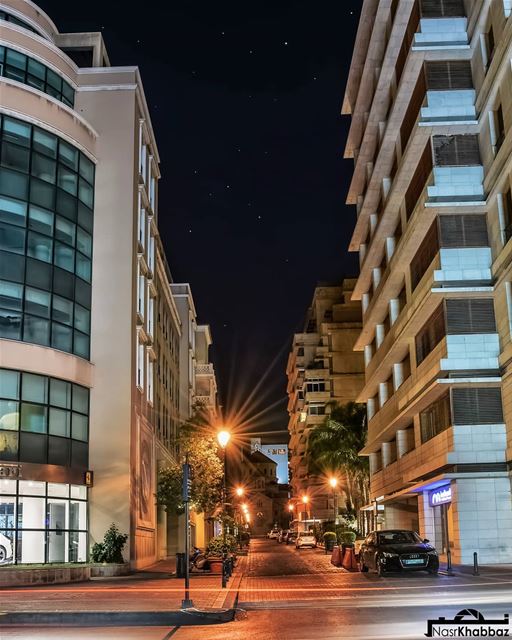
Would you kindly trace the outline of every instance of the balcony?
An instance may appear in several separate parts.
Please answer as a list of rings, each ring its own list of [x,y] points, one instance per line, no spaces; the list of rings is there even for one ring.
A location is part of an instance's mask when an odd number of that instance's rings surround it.
[[[421,109],[419,126],[445,125],[464,124],[477,124],[477,119],[475,103],[476,97],[476,93],[474,89],[459,89],[455,90],[430,90],[426,92],[426,103]]]
[[[491,271],[492,259],[491,249],[488,247],[473,247],[469,248],[440,248],[440,269],[434,270],[434,282],[443,284],[448,283],[452,284],[457,283],[462,283],[466,285],[490,284],[492,277]]]
[[[427,187],[428,200],[424,206],[433,206],[482,205],[485,200],[484,189],[483,185],[484,175],[483,165],[474,165],[468,166],[465,165],[461,166],[435,166],[433,170],[433,184]]]
[[[437,18],[424,18],[420,19],[420,30],[415,35],[412,49],[415,50],[468,48],[467,21],[467,17],[452,17],[446,18],[441,17]]]
[[[196,375],[215,375],[213,364],[196,364],[195,367],[195,371]]]
[[[491,333],[487,334],[475,334],[455,335],[451,334],[446,336],[446,357],[440,360],[440,368],[444,371],[477,371],[488,370],[495,371],[499,370],[499,356],[500,352],[499,341],[499,337],[497,333]]]

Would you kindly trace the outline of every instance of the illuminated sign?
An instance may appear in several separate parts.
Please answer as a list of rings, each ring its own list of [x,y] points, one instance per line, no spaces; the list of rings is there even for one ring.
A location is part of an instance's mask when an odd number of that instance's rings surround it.
[[[452,499],[452,493],[450,485],[446,485],[435,490],[429,492],[429,502],[432,507],[448,503],[450,503]]]
[[[2,464],[0,467],[0,478],[6,478],[15,479],[21,477],[21,466],[16,464]]]

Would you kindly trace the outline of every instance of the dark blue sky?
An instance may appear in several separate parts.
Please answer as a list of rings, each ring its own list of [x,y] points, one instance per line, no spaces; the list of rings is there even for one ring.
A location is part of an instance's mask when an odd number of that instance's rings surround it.
[[[139,65],[161,157],[159,225],[174,279],[191,283],[200,322],[212,324],[214,353],[225,412],[232,412],[266,376],[250,405],[246,419],[277,402],[277,407],[250,423],[257,429],[287,429],[285,364],[292,333],[301,329],[303,318],[317,281],[336,281],[357,271],[356,256],[346,252],[356,212],[344,204],[353,163],[342,159],[349,118],[339,116],[360,7],[360,0],[222,2],[155,0],[133,3],[90,0],[85,4],[61,0],[40,0],[40,4],[62,31],[103,31],[112,65]]]

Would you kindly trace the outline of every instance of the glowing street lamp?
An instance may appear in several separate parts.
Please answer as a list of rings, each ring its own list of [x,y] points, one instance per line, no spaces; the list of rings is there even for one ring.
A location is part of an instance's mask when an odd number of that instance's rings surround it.
[[[226,448],[231,438],[230,432],[224,429],[217,432],[217,439],[223,453],[223,471],[222,510],[223,516],[225,516],[226,504]],[[226,545],[226,526],[225,519],[224,517],[223,526],[223,559],[222,582],[222,588],[227,587],[227,581],[226,570],[225,570],[227,554]]]
[[[332,477],[330,478],[329,479],[329,483],[332,489],[333,497],[333,509],[334,521],[334,525],[336,525],[337,514],[336,495],[336,489],[338,482],[337,478],[336,477]]]
[[[307,517],[307,505],[309,502],[309,498],[307,495],[303,495],[302,497],[302,501],[304,505],[304,531],[307,531],[307,527],[306,523]]]

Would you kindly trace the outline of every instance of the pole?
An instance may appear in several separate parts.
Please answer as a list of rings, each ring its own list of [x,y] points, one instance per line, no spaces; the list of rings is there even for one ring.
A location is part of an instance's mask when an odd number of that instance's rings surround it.
[[[452,568],[452,564],[450,544],[449,538],[448,517],[448,504],[443,504],[442,507],[444,511],[445,538],[446,542],[447,569],[447,575],[452,576],[454,575]]]
[[[222,588],[226,588],[227,584],[226,565],[227,560],[226,539],[226,523],[225,519],[226,513],[226,473],[227,469],[226,464],[226,449],[224,446],[223,451],[223,477],[222,500],[223,504],[222,508],[223,520],[223,552],[222,559],[223,557],[222,570]]]
[[[190,468],[188,462],[188,452],[185,459],[186,461],[183,467],[183,495],[185,510],[184,516],[185,518],[185,591],[184,598],[182,601],[182,609],[190,608],[194,606],[192,599],[190,597],[190,563],[189,559],[190,555],[190,533],[189,510],[189,494]]]
[[[474,552],[473,555],[473,575],[477,576],[481,575],[479,573],[478,560],[478,556],[477,552]]]
[[[333,519],[334,523],[334,527],[336,527],[336,518],[337,514],[336,503],[336,498],[335,487],[333,487],[333,513],[334,517]]]

